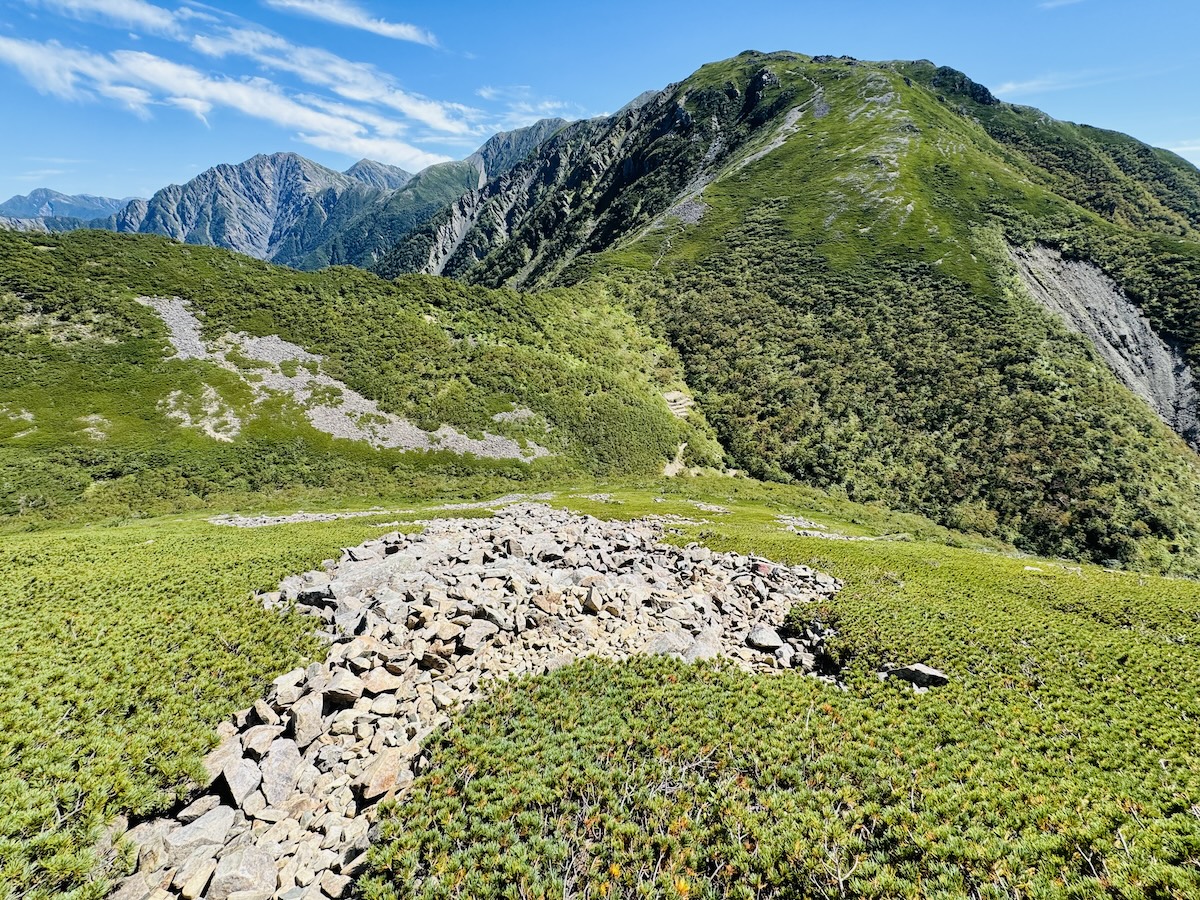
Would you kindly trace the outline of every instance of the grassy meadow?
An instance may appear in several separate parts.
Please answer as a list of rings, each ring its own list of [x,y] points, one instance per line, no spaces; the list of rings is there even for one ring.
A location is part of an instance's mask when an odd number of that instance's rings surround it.
[[[1200,700],[1187,688],[1199,679],[1200,584],[1027,557],[914,517],[802,489],[717,477],[663,482],[582,482],[554,491],[553,504],[606,517],[673,516],[669,538],[816,565],[846,580],[846,589],[821,613],[841,630],[832,650],[846,666],[847,692],[792,674],[755,679],[727,669],[653,660],[617,667],[589,664],[498,687],[491,702],[465,712],[434,745],[434,763],[408,800],[390,813],[361,891],[365,897],[826,897],[1188,897],[1200,890]],[[100,898],[128,858],[99,870],[90,849],[114,815],[163,809],[186,791],[224,716],[253,702],[271,678],[318,651],[299,620],[262,611],[248,595],[381,531],[381,523],[435,514],[431,507],[398,514],[390,508],[376,517],[248,530],[215,527],[197,515],[4,535],[0,552],[0,710],[0,897]],[[953,682],[924,696],[875,678],[880,663],[914,661],[941,667]],[[881,539],[851,542],[798,537],[783,530],[780,515],[797,515],[842,534]]]

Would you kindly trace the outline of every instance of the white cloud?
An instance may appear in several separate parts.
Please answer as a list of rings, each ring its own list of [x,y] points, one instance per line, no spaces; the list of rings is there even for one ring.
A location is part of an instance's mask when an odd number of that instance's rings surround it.
[[[1073,5],[1083,2],[1085,0],[1044,0],[1038,4],[1040,9],[1047,10]]]
[[[430,46],[437,46],[437,40],[432,33],[417,26],[405,23],[395,23],[371,16],[367,11],[347,0],[265,0],[268,5],[279,10],[294,12],[340,25],[365,31],[389,38],[418,43]]]
[[[44,169],[29,170],[14,176],[20,180],[36,181],[61,175],[68,174],[70,170],[64,169],[46,168]]]
[[[323,49],[296,45],[275,34],[259,29],[232,28],[219,35],[199,35],[191,41],[192,48],[212,57],[236,55],[250,59],[267,69],[292,74],[311,84],[327,88],[344,99],[388,107],[439,132],[447,134],[468,134],[477,132],[477,121],[483,113],[464,105],[434,100],[404,90],[389,76],[370,64],[351,61]]]
[[[139,28],[158,34],[178,36],[182,33],[176,14],[169,10],[140,0],[40,0],[41,4],[66,15],[81,19],[106,19],[123,27]]]
[[[60,14],[168,38],[215,61],[235,56],[258,67],[260,77],[231,77],[128,48],[105,54],[58,43],[0,37],[0,62],[16,67],[37,91],[76,101],[108,100],[145,119],[158,107],[186,111],[208,126],[215,112],[231,109],[293,131],[299,141],[352,156],[367,155],[414,170],[448,158],[413,146],[428,143],[471,151],[495,131],[517,128],[549,116],[580,117],[581,108],[552,98],[538,98],[528,85],[484,86],[476,92],[488,109],[430,98],[403,88],[394,77],[374,65],[345,58],[320,47],[298,45],[269,30],[193,0],[172,9],[143,0],[25,0]],[[378,19],[348,0],[263,0],[267,5],[405,40],[435,45],[434,36],[414,26]]]
[[[326,135],[314,135],[300,134],[300,139],[313,146],[362,158],[367,158],[400,166],[410,171],[418,171],[432,164],[449,161],[448,157],[419,150],[404,142],[381,137],[365,137],[353,136],[345,138],[336,138]]]
[[[994,88],[994,93],[1001,98],[1041,94],[1096,86],[1126,79],[1129,75],[1107,72],[1088,71],[1072,73],[1050,73],[1026,80],[1005,82]]]
[[[297,139],[320,148],[355,155],[368,147],[381,161],[418,169],[447,158],[419,149],[395,137],[404,126],[351,106],[291,95],[266,78],[234,79],[214,76],[146,52],[125,50],[105,55],[63,47],[55,41],[44,43],[0,37],[0,61],[12,65],[39,91],[72,100],[107,98],[140,115],[148,115],[153,105],[171,106],[190,112],[205,121],[213,110],[224,107],[296,132]]]

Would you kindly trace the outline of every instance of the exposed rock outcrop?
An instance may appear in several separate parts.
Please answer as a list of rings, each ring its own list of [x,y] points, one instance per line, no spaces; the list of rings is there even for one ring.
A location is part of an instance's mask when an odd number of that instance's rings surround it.
[[[379,407],[378,403],[318,369],[324,358],[275,335],[253,336],[243,333],[228,333],[212,344],[203,339],[200,323],[187,302],[177,298],[141,298],[137,301],[155,310],[167,327],[176,358],[210,361],[241,377],[254,395],[256,405],[273,397],[284,396],[298,404],[313,427],[334,437],[368,443],[379,448],[425,451],[442,450],[486,458],[532,460],[549,454],[545,447],[531,443],[525,446],[510,438],[486,432],[475,439],[446,424],[431,433]],[[196,428],[217,441],[232,441],[240,432],[243,421],[211,385],[205,384],[197,397],[176,390],[160,404],[160,410],[184,427]],[[254,369],[249,373],[242,369],[248,359]]]
[[[1145,400],[1158,416],[1193,447],[1200,450],[1200,395],[1192,372],[1181,350],[1164,340],[1138,308],[1109,277],[1092,264],[1064,259],[1057,251],[1038,245],[1029,250],[1014,248],[1011,255],[1031,295],[1074,331],[1088,338],[1106,364],[1126,387]]]
[[[618,660],[636,653],[668,653],[689,661],[726,657],[752,672],[792,668],[813,673],[829,630],[813,622],[801,637],[781,634],[779,625],[791,609],[834,594],[840,583],[813,570],[691,546],[683,548],[660,544],[661,526],[650,522],[610,523],[526,503],[505,510],[490,519],[431,520],[420,535],[391,534],[346,551],[332,568],[286,579],[278,591],[260,597],[270,607],[291,607],[313,617],[330,646],[327,660],[279,676],[265,697],[221,727],[225,740],[205,761],[213,784],[174,817],[140,823],[126,835],[138,848],[139,869],[114,894],[122,900],[148,900],[152,897],[221,898],[258,896],[302,900],[344,896],[363,865],[378,802],[405,794],[426,763],[421,744],[460,705],[485,700],[488,679],[551,671],[588,655]]]

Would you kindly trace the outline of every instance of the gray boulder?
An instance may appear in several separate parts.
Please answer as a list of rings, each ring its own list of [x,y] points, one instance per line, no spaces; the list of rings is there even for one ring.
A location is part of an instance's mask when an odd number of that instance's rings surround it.
[[[323,695],[314,693],[304,696],[291,707],[288,714],[295,743],[301,749],[306,748],[319,736],[323,733]]]
[[[765,623],[759,623],[752,628],[746,638],[747,645],[755,649],[773,653],[785,643],[776,630]]]
[[[278,806],[283,805],[292,792],[298,780],[303,761],[297,745],[293,740],[281,739],[274,743],[270,751],[261,764],[262,784],[263,793],[269,805]]]
[[[166,838],[166,848],[173,858],[181,858],[198,848],[204,846],[220,846],[224,844],[235,819],[235,810],[227,806],[218,806],[191,823],[174,832]]]
[[[222,773],[223,786],[237,807],[241,808],[246,798],[258,787],[262,780],[262,776],[258,766],[250,760],[244,758],[227,764]]]
[[[227,900],[233,894],[247,891],[264,892],[269,896],[274,892],[277,884],[277,868],[274,858],[266,851],[253,847],[246,847],[223,857],[218,864],[209,887],[207,897],[211,900]]]
[[[949,682],[949,677],[940,671],[921,663],[917,663],[891,669],[884,673],[886,677],[897,678],[913,684],[918,687],[930,687],[943,686]]]

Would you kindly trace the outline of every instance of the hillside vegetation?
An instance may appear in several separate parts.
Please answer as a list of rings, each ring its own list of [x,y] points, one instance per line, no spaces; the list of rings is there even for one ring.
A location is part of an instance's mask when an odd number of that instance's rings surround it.
[[[697,415],[690,423],[673,417],[661,395],[681,382],[674,352],[654,338],[599,286],[531,295],[483,290],[419,276],[390,284],[358,269],[336,268],[311,275],[278,268],[224,251],[181,246],[162,239],[84,232],[52,237],[0,232],[0,511],[32,522],[66,516],[116,515],[186,507],[216,496],[335,486],[356,496],[394,492],[427,493],[445,476],[486,476],[522,482],[562,473],[658,472],[685,440],[700,459],[719,460],[720,452]],[[203,359],[174,359],[163,322],[137,296],[181,297],[191,302],[209,341],[229,333],[280,337],[324,358],[318,369],[427,431],[448,425],[475,436],[495,433],[551,453],[531,460],[478,459],[445,452],[405,453],[329,436],[309,423],[301,404],[282,394],[255,395],[253,385],[273,367],[234,355],[237,372]],[[205,411],[241,421],[240,433],[220,439],[179,423],[180,405],[197,420]]]
[[[1200,467],[1194,454],[1073,335],[1029,296],[1009,258],[1008,246],[1040,242],[1101,267],[1140,307],[1160,334],[1195,356],[1200,308],[1200,174],[1185,161],[1121,135],[1053,121],[1035,110],[1000,103],[964,75],[926,63],[866,63],[846,58],[748,53],[704,68],[633,110],[566,128],[514,171],[410,234],[378,268],[388,273],[428,260],[462,280],[490,285],[603,284],[677,349],[697,398],[736,465],[761,478],[802,481],[923,513],[945,524],[1003,538],[1032,551],[1160,570],[1196,571],[1200,541]]]

